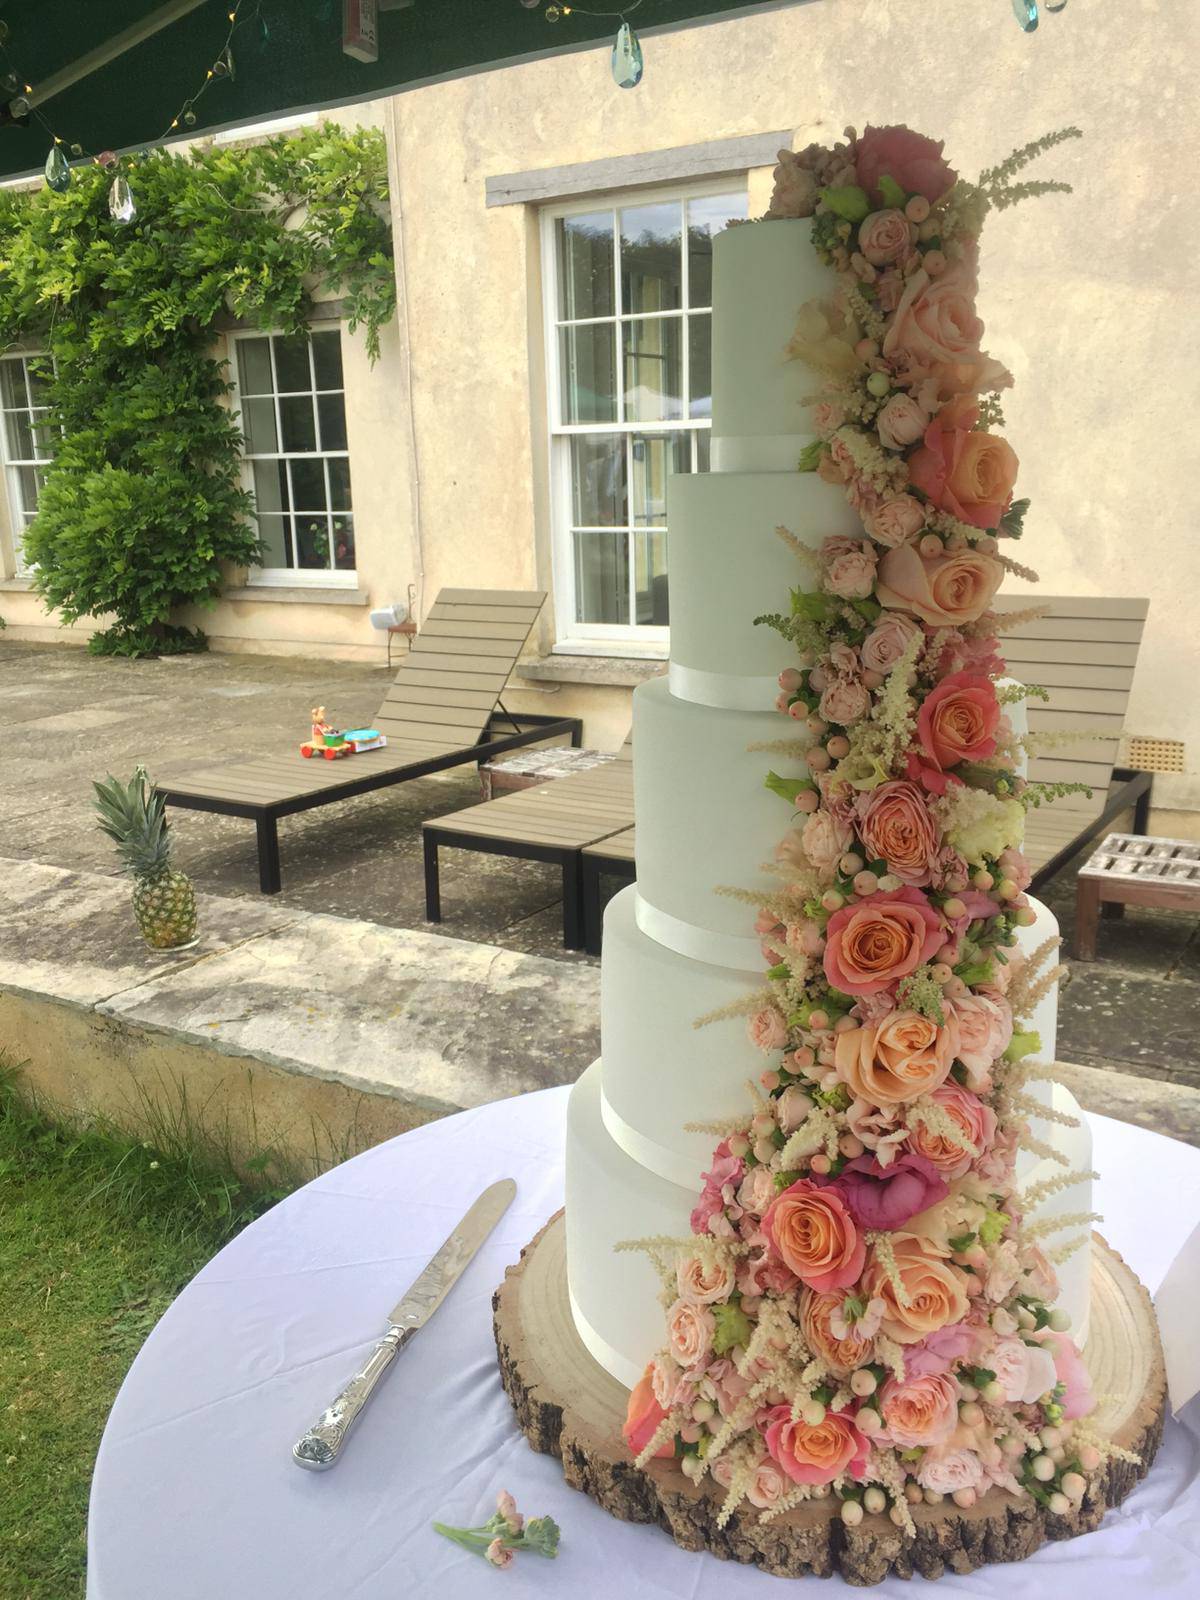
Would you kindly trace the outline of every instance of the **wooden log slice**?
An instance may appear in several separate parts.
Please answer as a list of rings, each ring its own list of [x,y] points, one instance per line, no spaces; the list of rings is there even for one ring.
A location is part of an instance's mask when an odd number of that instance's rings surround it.
[[[636,1469],[620,1436],[629,1391],[596,1363],[576,1333],[568,1302],[564,1219],[561,1210],[532,1240],[493,1297],[494,1324],[502,1383],[532,1448],[560,1457],[566,1480],[621,1520],[659,1524],[683,1548],[751,1564],[778,1576],[839,1575],[852,1585],[876,1585],[889,1574],[934,1578],[1025,1558],[1045,1542],[1093,1531],[1147,1471],[1161,1439],[1166,1391],[1164,1365],[1151,1300],[1132,1272],[1098,1235],[1093,1237],[1091,1326],[1084,1354],[1100,1402],[1096,1421],[1107,1438],[1140,1456],[1139,1465],[1109,1459],[1092,1475],[1083,1502],[1064,1515],[1053,1514],[1028,1497],[992,1489],[968,1510],[947,1502],[912,1507],[917,1537],[908,1537],[884,1515],[868,1514],[855,1529],[843,1524],[835,1497],[806,1503],[767,1524],[745,1504],[722,1530],[716,1524],[725,1493],[710,1481],[694,1486],[672,1461],[657,1460]]]

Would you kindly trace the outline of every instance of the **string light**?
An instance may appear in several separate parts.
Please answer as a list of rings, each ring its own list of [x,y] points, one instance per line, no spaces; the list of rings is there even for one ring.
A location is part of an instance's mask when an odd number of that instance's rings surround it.
[[[612,74],[618,87],[633,88],[641,81],[644,71],[644,61],[640,42],[627,18],[642,5],[642,0],[637,0],[620,10],[599,10],[559,3],[547,4],[543,12],[546,22],[555,23],[574,14],[596,18],[617,18],[620,23],[612,48]],[[519,0],[526,9],[533,9],[540,0]]]

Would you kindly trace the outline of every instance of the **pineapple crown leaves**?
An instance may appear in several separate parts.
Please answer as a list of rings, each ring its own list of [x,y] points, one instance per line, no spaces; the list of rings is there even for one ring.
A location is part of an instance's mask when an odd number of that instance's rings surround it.
[[[137,877],[149,877],[169,869],[170,847],[164,799],[150,783],[145,767],[139,764],[129,782],[123,782],[110,774],[104,781],[93,781],[98,826],[117,846],[123,868]]]

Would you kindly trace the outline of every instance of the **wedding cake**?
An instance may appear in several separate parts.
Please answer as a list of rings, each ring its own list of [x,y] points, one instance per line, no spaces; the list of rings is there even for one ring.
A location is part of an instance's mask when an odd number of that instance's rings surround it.
[[[913,1499],[972,1501],[994,1484],[1073,1504],[1095,1450],[1082,1421],[1091,1403],[1077,1355],[1088,1329],[1091,1141],[1069,1092],[1055,1082],[1057,923],[1029,893],[1020,824],[1037,787],[1026,781],[1024,688],[1004,678],[997,590],[1024,508],[1011,502],[1017,459],[993,428],[1008,375],[981,352],[973,302],[978,225],[1018,168],[957,184],[935,143],[905,129],[870,129],[844,146],[781,154],[771,215],[727,230],[714,241],[712,471],[670,481],[672,622],[670,670],[634,694],[637,877],[605,913],[601,1056],[571,1092],[565,1175],[570,1315],[591,1357],[632,1392],[625,1437],[639,1463],[663,1453],[769,1514],[835,1488],[847,1519],[885,1507],[902,1527]]]

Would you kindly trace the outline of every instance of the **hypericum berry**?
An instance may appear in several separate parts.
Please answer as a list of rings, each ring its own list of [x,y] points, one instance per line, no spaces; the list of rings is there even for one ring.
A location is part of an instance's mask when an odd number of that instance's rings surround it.
[[[1031,1463],[1030,1470],[1034,1478],[1040,1482],[1050,1481],[1055,1475],[1055,1465],[1049,1455],[1042,1454],[1035,1457]]]
[[[874,873],[867,871],[860,871],[853,877],[853,887],[856,894],[864,897],[874,894],[880,888],[880,880]]]
[[[836,760],[842,759],[850,753],[850,742],[844,735],[838,734],[829,738],[825,747],[830,757]]]
[[[982,867],[972,874],[971,882],[976,889],[982,892],[986,892],[992,888],[995,882],[994,875]]]
[[[868,1512],[876,1514],[883,1512],[887,1506],[887,1497],[883,1490],[877,1485],[870,1485],[865,1491],[863,1497],[864,1509]]]
[[[850,1379],[850,1390],[856,1395],[863,1397],[873,1394],[878,1386],[875,1374],[868,1368],[859,1368],[852,1373]]]
[[[812,1157],[810,1163],[810,1169],[820,1176],[827,1175],[830,1170],[831,1164],[828,1157],[822,1154],[817,1154]]]
[[[805,759],[811,772],[818,773],[826,771],[831,764],[831,759],[826,749],[820,746],[813,746],[805,754]]]
[[[862,856],[854,852],[848,852],[840,858],[839,866],[843,874],[851,877],[863,870],[864,861]]]
[[[869,374],[866,384],[869,393],[876,398],[881,398],[889,394],[892,386],[890,377],[885,373],[876,371]]]
[[[826,1406],[817,1399],[809,1399],[802,1404],[800,1415],[806,1425],[813,1427],[819,1426],[826,1418]]]
[[[814,1030],[819,1032],[828,1029],[830,1025],[830,1020],[827,1012],[818,1008],[810,1012],[809,1019],[809,1026]]]
[[[1062,1489],[1069,1499],[1075,1502],[1081,1501],[1086,1491],[1086,1480],[1079,1472],[1069,1472],[1063,1475],[1061,1482]]]
[[[1055,1332],[1065,1332],[1071,1325],[1071,1318],[1068,1312],[1062,1307],[1055,1307],[1049,1312],[1049,1327]]]
[[[941,539],[934,534],[924,534],[921,539],[918,547],[921,554],[927,557],[933,557],[942,553],[944,547]]]
[[[864,1510],[862,1504],[854,1500],[846,1500],[841,1507],[841,1518],[844,1524],[849,1527],[858,1526],[864,1519]]]
[[[1071,1509],[1071,1503],[1067,1495],[1061,1492],[1056,1492],[1049,1496],[1048,1505],[1051,1512],[1058,1515],[1066,1515]]]
[[[957,920],[966,915],[967,908],[964,902],[955,896],[944,900],[942,909],[946,917],[952,920]]]
[[[905,217],[912,223],[919,224],[925,221],[930,215],[930,202],[923,194],[915,194],[909,198],[904,208]]]

